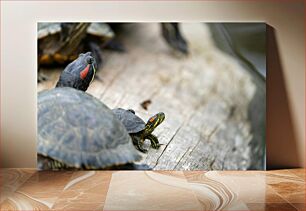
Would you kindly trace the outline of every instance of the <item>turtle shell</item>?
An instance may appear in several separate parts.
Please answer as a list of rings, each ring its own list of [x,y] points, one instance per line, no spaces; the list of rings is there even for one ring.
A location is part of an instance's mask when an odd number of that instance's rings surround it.
[[[95,169],[99,169],[133,162],[141,158],[134,146],[131,139],[124,126],[115,116],[109,108],[97,99],[87,93],[71,88],[65,87],[63,88],[56,88],[47,91],[43,91],[38,94],[38,132],[37,153],[43,155],[64,163],[69,166],[76,168]]]
[[[104,23],[88,23],[84,22],[76,23],[67,28],[71,28],[66,32],[61,33],[64,29],[62,23],[53,22],[49,22],[45,23],[38,23],[38,63],[42,65],[60,64],[64,64],[77,58],[78,54],[84,51],[93,51],[92,43],[95,43],[103,48],[114,36],[114,33],[108,24]]]
[[[114,37],[114,33],[109,25],[105,23],[99,23],[93,22],[95,23],[91,23],[90,25],[87,29],[87,34],[98,37],[102,38],[102,40],[108,41]]]
[[[137,116],[133,113],[131,111],[120,108],[117,108],[112,110],[116,116],[123,124],[128,132],[129,133],[137,133],[145,129],[145,124],[146,124],[141,118]]]
[[[59,33],[61,31],[61,27],[60,23],[53,23],[45,22],[47,23],[42,22],[37,24],[38,29],[37,27],[38,35],[37,33],[38,37],[36,38],[41,39],[47,37],[47,36]]]
[[[97,23],[95,22],[90,24],[86,31],[88,33],[87,34],[103,38],[106,42],[114,37],[114,33],[109,25],[105,23]],[[62,28],[61,27],[61,23],[57,22],[39,22],[38,25],[37,31],[38,39],[42,39],[48,36],[54,35],[60,32],[61,32]]]

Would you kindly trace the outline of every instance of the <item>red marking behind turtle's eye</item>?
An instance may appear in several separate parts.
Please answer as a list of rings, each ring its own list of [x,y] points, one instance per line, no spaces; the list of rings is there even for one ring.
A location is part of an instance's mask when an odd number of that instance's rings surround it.
[[[151,122],[152,123],[155,119],[155,117],[151,117],[149,120],[149,122]]]
[[[80,72],[80,77],[81,79],[85,79],[89,71],[89,69],[90,65],[88,64],[85,69]]]

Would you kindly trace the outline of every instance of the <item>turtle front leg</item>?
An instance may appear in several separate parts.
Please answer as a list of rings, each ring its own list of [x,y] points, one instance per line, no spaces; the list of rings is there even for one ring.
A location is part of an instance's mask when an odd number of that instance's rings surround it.
[[[159,148],[161,145],[158,140],[158,139],[155,135],[151,134],[150,134],[147,136],[145,137],[150,140],[152,148],[156,149],[160,149]]]
[[[133,141],[134,146],[140,151],[144,153],[148,153],[146,152],[149,151],[143,148],[144,141],[145,140],[137,136],[131,136]]]

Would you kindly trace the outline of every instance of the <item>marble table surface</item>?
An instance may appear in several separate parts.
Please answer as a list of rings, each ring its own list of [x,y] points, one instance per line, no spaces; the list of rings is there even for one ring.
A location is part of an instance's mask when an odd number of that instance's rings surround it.
[[[1,169],[0,173],[1,185],[1,197],[0,204],[1,210],[305,210],[305,169],[293,169],[266,171],[37,171],[33,169]]]

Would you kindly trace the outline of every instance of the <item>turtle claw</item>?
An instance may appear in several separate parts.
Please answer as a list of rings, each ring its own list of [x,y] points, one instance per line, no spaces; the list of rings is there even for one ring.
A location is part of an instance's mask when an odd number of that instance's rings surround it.
[[[143,153],[147,153],[149,151],[143,148],[139,148],[138,146],[138,150],[142,152]]]
[[[137,146],[137,149],[143,153],[147,153],[148,151],[148,150],[143,148],[139,143]]]
[[[162,144],[157,143],[153,143],[151,144],[152,148],[157,149],[159,149],[161,145]]]

